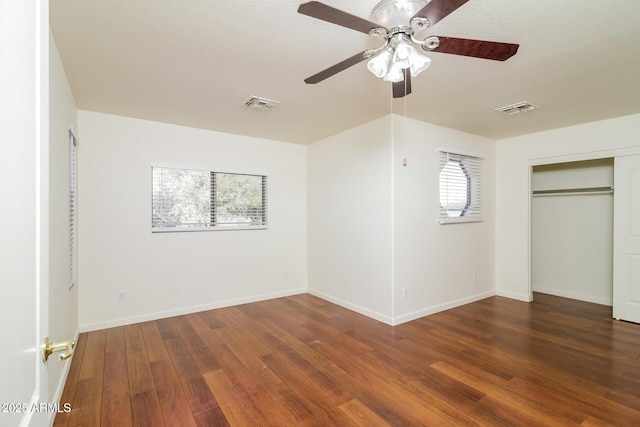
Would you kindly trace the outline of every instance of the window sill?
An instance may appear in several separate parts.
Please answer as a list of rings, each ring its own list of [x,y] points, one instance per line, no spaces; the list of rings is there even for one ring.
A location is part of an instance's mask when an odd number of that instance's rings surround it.
[[[153,233],[165,233],[188,232],[215,231],[231,231],[254,230],[265,230],[269,228],[265,225],[256,225],[254,226],[223,226],[201,227],[160,227],[152,228],[151,231]]]
[[[442,225],[461,223],[482,222],[484,218],[477,216],[475,217],[459,217],[443,218],[439,218],[439,223]]]

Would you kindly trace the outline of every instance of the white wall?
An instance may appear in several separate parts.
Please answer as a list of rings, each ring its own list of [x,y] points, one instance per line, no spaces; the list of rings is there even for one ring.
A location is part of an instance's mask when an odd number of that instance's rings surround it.
[[[529,231],[530,181],[531,165],[609,157],[617,150],[640,148],[640,114],[618,118],[500,140],[496,144],[496,292],[500,295],[527,301],[531,298],[529,283]]]
[[[76,337],[78,330],[78,294],[77,287],[69,288],[69,148],[68,127],[77,128],[76,119],[76,106],[54,39],[50,35],[49,84],[49,98],[50,102],[49,115],[49,278],[49,336],[54,341],[66,341]],[[48,365],[49,383],[49,395],[59,399],[71,360],[60,363],[53,357]]]
[[[395,323],[407,321],[456,306],[494,295],[494,192],[495,144],[492,140],[419,121],[394,116],[396,121],[394,176],[394,306]],[[482,222],[440,225],[438,221],[439,180],[438,147],[445,147],[476,153],[482,157]],[[407,298],[401,297],[404,286],[408,288]],[[407,167],[403,166],[403,158],[407,158]]]
[[[597,193],[583,194],[555,194],[534,196],[531,202],[531,284],[533,291],[602,304],[611,305],[613,292],[613,193]],[[604,159],[539,166],[533,168],[531,184],[532,191],[584,188],[613,187],[613,158]]]
[[[308,231],[309,241],[309,292],[390,324],[395,324],[488,296],[493,295],[493,240],[494,236],[493,193],[494,144],[491,140],[414,120],[395,116],[388,116],[310,145],[308,153],[309,211]],[[484,223],[440,225],[437,220],[438,202],[438,155],[436,147],[448,146],[484,155]],[[402,298],[402,287],[408,287],[408,298]],[[408,167],[401,166],[404,156],[408,161]],[[472,278],[475,272],[478,279],[474,284]]]
[[[307,254],[306,233],[306,146],[201,130],[80,110],[78,114],[79,138],[79,246],[80,320],[81,330],[90,330],[302,292],[306,289]],[[268,230],[151,233],[151,164],[171,165],[209,170],[263,174],[268,176]],[[117,292],[126,291],[126,302],[117,302]]]
[[[308,280],[309,292],[358,312],[388,323],[392,321],[391,295],[392,277],[392,153],[389,136],[391,119],[385,117],[312,144],[308,146]]]

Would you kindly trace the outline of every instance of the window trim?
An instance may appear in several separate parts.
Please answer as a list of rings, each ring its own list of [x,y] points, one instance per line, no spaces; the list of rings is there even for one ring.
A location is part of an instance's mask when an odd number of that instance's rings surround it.
[[[479,154],[453,148],[440,147],[436,150],[440,153],[438,157],[438,220],[441,225],[460,223],[480,222],[483,221],[482,210],[482,173],[481,162],[484,158]],[[460,216],[454,217],[448,216],[447,211],[440,203],[440,174],[444,168],[451,161],[459,162],[461,168],[466,177],[469,190],[467,197],[467,202]],[[466,159],[470,164],[465,164]],[[448,156],[453,156],[452,160]]]
[[[158,233],[190,232],[207,231],[231,231],[254,230],[268,230],[268,176],[265,174],[246,172],[231,172],[209,168],[194,167],[178,165],[158,164],[155,163],[151,165],[151,198],[150,208],[152,220],[151,223],[151,233]],[[221,224],[217,223],[217,212],[214,203],[211,203],[210,224],[198,226],[191,226],[187,227],[178,225],[174,226],[154,226],[153,219],[153,168],[178,169],[205,172],[209,173],[210,187],[210,201],[214,202],[216,195],[216,181],[214,178],[215,174],[222,174],[260,177],[262,190],[262,224]]]

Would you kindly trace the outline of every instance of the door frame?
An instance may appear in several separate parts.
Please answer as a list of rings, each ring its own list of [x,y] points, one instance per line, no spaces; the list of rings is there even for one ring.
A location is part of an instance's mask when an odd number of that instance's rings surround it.
[[[632,235],[632,222],[629,214],[632,208],[633,196],[628,197],[632,188],[627,180],[629,177],[628,173],[632,170],[637,174],[640,163],[640,155],[630,155],[628,156],[620,156],[620,163],[616,160],[614,167],[614,178],[616,185],[620,185],[620,193],[626,196],[614,200],[614,209],[619,209],[614,212],[614,221],[619,219],[620,223],[614,224],[614,253],[618,256],[614,258],[613,279],[614,286],[613,293],[613,317],[618,320],[640,323],[640,317],[637,310],[639,306],[637,300],[633,302],[627,293],[629,285],[636,284],[635,277],[625,277],[628,270],[629,254],[637,256],[638,244],[640,240],[636,235]]]
[[[43,362],[41,345],[49,334],[49,290],[50,286],[49,255],[50,248],[49,241],[50,232],[49,221],[50,216],[49,197],[49,166],[50,162],[49,153],[49,112],[50,108],[49,67],[49,0],[35,0],[38,9],[36,19],[36,98],[38,103],[36,121],[36,270],[36,354],[35,367],[37,399],[35,403],[39,405],[51,403],[52,396],[49,395],[49,378],[47,364]],[[51,425],[56,414],[48,410],[31,412],[32,417],[27,426]]]

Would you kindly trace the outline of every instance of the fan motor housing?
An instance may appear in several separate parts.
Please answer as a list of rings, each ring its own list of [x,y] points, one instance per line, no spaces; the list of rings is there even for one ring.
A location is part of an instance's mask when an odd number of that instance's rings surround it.
[[[371,14],[370,19],[374,22],[378,23],[387,28],[392,28],[404,25],[431,0],[406,0],[402,1],[392,0],[381,0],[374,8]]]

